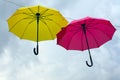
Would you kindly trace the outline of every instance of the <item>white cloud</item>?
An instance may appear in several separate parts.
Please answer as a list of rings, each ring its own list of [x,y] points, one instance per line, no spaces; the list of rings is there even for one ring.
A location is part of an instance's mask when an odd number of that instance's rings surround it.
[[[10,66],[9,65],[11,61],[11,57],[8,50],[6,49],[5,48],[3,53],[5,54],[1,54],[0,57],[0,80],[8,80],[8,78],[10,71],[10,67],[9,69]]]

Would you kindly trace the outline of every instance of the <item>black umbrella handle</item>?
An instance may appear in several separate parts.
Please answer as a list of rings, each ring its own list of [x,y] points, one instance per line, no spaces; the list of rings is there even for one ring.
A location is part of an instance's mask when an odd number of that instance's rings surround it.
[[[92,67],[93,65],[92,57],[91,56],[89,48],[88,50],[90,59],[91,65],[90,63],[89,65],[87,60],[86,63],[88,67]]]
[[[90,59],[91,63],[92,64],[88,64],[88,61],[86,61],[86,63],[88,67],[92,67],[93,65],[92,59],[91,61]]]
[[[37,55],[38,55],[39,51],[39,46],[37,44],[36,48],[33,49],[34,54]]]

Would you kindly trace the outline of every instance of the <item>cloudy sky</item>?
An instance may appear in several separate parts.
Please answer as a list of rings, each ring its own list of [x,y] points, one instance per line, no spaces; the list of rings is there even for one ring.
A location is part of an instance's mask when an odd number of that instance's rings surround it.
[[[120,80],[120,75],[119,77],[120,71],[120,1],[118,0],[0,0],[0,80]],[[40,48],[40,52],[38,56],[35,56],[32,51],[33,47],[35,47],[36,44],[34,42],[25,40],[21,40],[17,37],[8,31],[8,26],[6,21],[19,7],[26,6],[35,5],[38,4],[49,7],[57,9],[65,16],[68,21],[73,21],[71,20],[82,18],[86,16],[90,16],[94,17],[103,18],[110,20],[112,24],[116,27],[117,31],[114,35],[113,39],[105,44],[99,48],[93,49],[91,51],[94,63],[94,66],[90,68],[86,66],[85,61],[89,60],[88,53],[87,51],[68,51],[58,45],[56,45],[56,39],[51,41],[49,41],[39,42]]]

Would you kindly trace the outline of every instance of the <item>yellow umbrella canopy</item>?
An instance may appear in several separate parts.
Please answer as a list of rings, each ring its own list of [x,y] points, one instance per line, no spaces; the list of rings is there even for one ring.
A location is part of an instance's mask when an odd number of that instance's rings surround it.
[[[20,38],[23,39],[31,40],[37,42],[36,50],[34,47],[34,52],[37,56],[38,52],[38,42],[41,41],[48,40],[52,40],[56,38],[56,34],[60,31],[62,27],[65,27],[68,23],[68,22],[62,15],[58,10],[53,9],[45,7],[38,5],[37,6],[23,7],[18,9],[7,21],[8,21],[9,31],[13,33]]]

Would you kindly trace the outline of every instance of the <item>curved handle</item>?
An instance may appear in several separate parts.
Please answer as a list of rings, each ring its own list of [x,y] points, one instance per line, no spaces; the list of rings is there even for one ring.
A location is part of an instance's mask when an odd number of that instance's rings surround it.
[[[90,63],[89,65],[87,60],[86,63],[88,67],[92,67],[93,66],[93,62],[91,57],[90,55],[90,59],[91,65]]]
[[[34,54],[37,55],[38,55],[39,51],[38,53],[38,46],[37,44],[36,48],[33,49]]]

